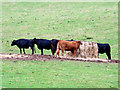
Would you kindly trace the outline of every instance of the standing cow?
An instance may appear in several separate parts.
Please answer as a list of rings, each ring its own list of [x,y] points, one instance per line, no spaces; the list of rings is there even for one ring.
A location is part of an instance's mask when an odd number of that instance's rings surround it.
[[[98,47],[98,53],[102,53],[100,54],[106,53],[106,55],[107,55],[109,60],[111,60],[111,54],[110,53],[111,49],[109,44],[105,44],[97,43]]]
[[[34,38],[33,40],[35,45],[36,44],[39,50],[40,48],[41,52],[41,55],[43,55],[43,49],[47,49],[48,51],[50,48],[52,52],[51,42],[51,40],[43,39],[38,39]],[[53,52],[52,53],[52,55],[54,55]]]
[[[82,46],[82,42],[80,41],[71,41],[59,40],[57,45],[57,49],[55,55],[56,57],[58,53],[58,57],[59,55],[59,50],[60,48],[62,52],[62,56],[64,56],[64,51],[66,50],[67,51],[71,51],[74,58],[75,57],[76,57],[77,48],[78,49],[81,44]]]
[[[53,55],[54,55],[54,54],[57,49],[57,43],[60,41],[56,39],[52,39],[51,42],[52,51]],[[75,41],[72,39],[70,40],[65,40],[68,41]]]
[[[20,39],[16,40],[13,40],[11,46],[17,45],[17,46],[20,50],[20,54],[22,54],[22,47],[23,49],[24,54],[26,54],[25,51],[25,49],[31,48],[32,50],[32,54],[34,54],[34,49],[35,51],[34,47],[34,43],[32,39]]]

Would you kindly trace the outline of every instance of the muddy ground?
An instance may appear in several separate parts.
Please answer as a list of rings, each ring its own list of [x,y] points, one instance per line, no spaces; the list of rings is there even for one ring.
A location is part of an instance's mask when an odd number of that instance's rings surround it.
[[[0,59],[9,60],[17,61],[18,60],[39,60],[46,61],[50,60],[48,61],[53,60],[61,60],[59,61],[68,60],[76,61],[89,62],[104,63],[120,63],[120,60],[116,60],[112,59],[113,60],[109,61],[106,59],[90,59],[92,58],[87,59],[81,58],[77,58],[63,57],[56,57],[51,55],[47,55],[33,54],[35,55],[27,54],[19,54],[5,53],[0,53]]]

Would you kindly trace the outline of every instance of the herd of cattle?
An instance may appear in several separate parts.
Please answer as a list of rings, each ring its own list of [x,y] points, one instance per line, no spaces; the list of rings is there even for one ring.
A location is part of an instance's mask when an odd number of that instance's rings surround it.
[[[39,39],[33,38],[35,39],[23,39],[13,40],[11,46],[17,45],[17,46],[20,50],[20,54],[22,54],[22,49],[23,47],[23,51],[25,55],[25,49],[31,48],[32,49],[32,53],[33,55],[35,51],[36,53],[34,46],[36,44],[39,50],[40,48],[41,52],[41,55],[43,55],[43,49],[47,49],[49,50],[50,48],[53,56],[55,54],[56,57],[58,55],[59,57],[59,50],[61,50],[62,54],[63,57],[64,55],[64,51],[71,51],[73,57],[76,57],[76,53],[80,46],[84,44],[83,43],[82,41],[76,41],[72,39],[73,40],[60,40],[54,39],[50,40],[44,39]],[[105,53],[106,53],[106,54],[108,57],[108,59],[111,59],[110,49],[110,45],[108,44],[104,44],[96,43],[98,48],[96,49],[98,49],[97,52],[102,54]]]

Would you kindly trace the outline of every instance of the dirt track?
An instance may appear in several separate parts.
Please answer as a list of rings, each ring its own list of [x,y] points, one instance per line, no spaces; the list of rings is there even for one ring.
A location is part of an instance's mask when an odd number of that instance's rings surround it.
[[[16,61],[17,60],[41,60],[45,61],[50,60],[61,60],[59,61],[67,60],[80,61],[87,62],[91,62],[104,63],[108,63],[107,59],[92,59],[88,58],[90,59],[76,58],[77,59],[73,58],[65,58],[61,57],[57,58],[55,56],[47,55],[43,55],[35,54],[33,55],[29,54],[23,55],[25,54],[18,54],[4,53],[0,53],[0,59],[12,60]],[[120,60],[112,60],[110,61],[108,62],[110,63],[120,63]]]

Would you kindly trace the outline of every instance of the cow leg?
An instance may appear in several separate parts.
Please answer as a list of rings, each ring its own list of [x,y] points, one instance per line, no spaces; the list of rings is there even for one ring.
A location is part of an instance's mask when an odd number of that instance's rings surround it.
[[[22,52],[21,48],[19,48],[20,50],[20,54],[22,54]]]
[[[105,54],[107,55],[109,60],[111,60],[111,56],[110,52]]]
[[[57,53],[59,57],[59,48],[57,52]]]
[[[55,52],[53,49],[52,49],[51,50],[53,56]]]
[[[59,49],[57,54],[58,54],[59,57]]]
[[[74,50],[74,58],[76,58],[76,54],[77,50]]]
[[[74,52],[75,51],[71,50],[72,55],[74,58]]]
[[[64,56],[64,49],[62,49],[61,51],[62,53],[63,58]]]
[[[57,53],[59,57],[59,49],[57,49],[55,53],[55,56],[57,56]]]
[[[32,54],[34,54],[34,48],[32,48]]]
[[[24,54],[26,54],[25,51],[24,47],[23,50]]]
[[[43,49],[41,49],[41,55],[43,55]]]

